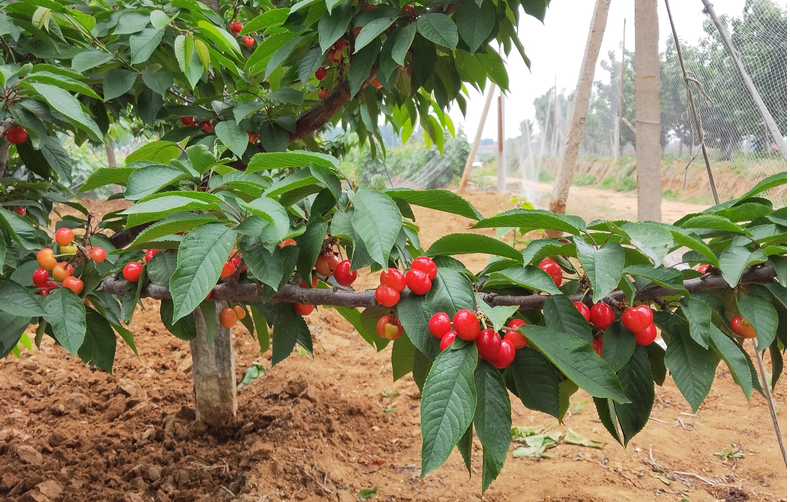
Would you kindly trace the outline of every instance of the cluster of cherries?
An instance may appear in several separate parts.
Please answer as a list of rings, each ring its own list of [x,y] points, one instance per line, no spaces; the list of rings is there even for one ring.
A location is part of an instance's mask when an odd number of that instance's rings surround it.
[[[236,21],[230,23],[228,27],[231,32],[234,36],[238,36],[243,29],[243,23]],[[247,47],[252,47],[255,43],[255,39],[251,36],[247,35],[242,38],[242,43]]]
[[[207,120],[196,122],[194,117],[190,116],[180,117],[181,124],[186,127],[195,126],[199,127],[201,131],[207,134],[211,133],[213,130],[213,126],[211,122]]]
[[[315,264],[314,268],[317,273],[325,278],[334,277],[335,281],[341,286],[347,287],[352,285],[357,278],[357,271],[351,271],[351,260],[341,260],[333,251],[329,250],[320,254]],[[294,311],[303,316],[309,315],[315,308],[313,305],[300,304],[293,304]],[[287,239],[280,244],[280,247],[285,247],[289,245],[294,245],[297,243],[292,239]],[[318,283],[318,277],[312,276],[312,287],[315,288]],[[303,280],[300,287],[307,288],[308,286]]]
[[[431,290],[433,280],[437,274],[437,267],[430,257],[418,257],[412,262],[411,268],[404,274],[394,267],[381,272],[380,279],[380,284],[375,291],[376,302],[386,307],[394,307],[400,301],[400,295],[407,286],[414,294],[422,296],[426,294]]]
[[[339,63],[343,57],[343,52],[347,46],[347,41],[342,38],[337,40],[329,50],[327,58],[330,63]],[[316,70],[314,75],[318,81],[323,81],[327,75],[327,68],[322,66]],[[324,100],[330,93],[329,88],[321,87],[318,92],[318,96],[320,100]]]
[[[64,261],[58,262],[52,248],[43,248],[37,254],[37,260],[40,268],[33,272],[32,278],[34,286],[38,288],[37,295],[46,296],[62,285],[62,286],[71,290],[76,294],[81,294],[84,288],[84,282],[79,278],[73,276],[74,268],[71,263]],[[59,228],[55,234],[55,240],[59,247],[61,255],[74,256],[78,248],[74,243],[74,232],[68,228]],[[106,258],[106,251],[102,248],[89,246],[86,250],[91,259],[98,263],[103,262]]]

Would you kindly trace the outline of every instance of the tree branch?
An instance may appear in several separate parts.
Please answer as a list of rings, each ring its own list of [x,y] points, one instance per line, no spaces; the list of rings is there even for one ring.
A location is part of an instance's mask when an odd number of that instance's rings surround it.
[[[318,130],[329,122],[333,116],[347,104],[351,99],[350,86],[348,80],[343,80],[327,97],[305,112],[297,119],[297,123],[296,130],[290,134],[290,142],[292,143],[301,139],[309,135]]]
[[[270,303],[295,303],[317,305],[338,306],[352,308],[378,306],[373,290],[359,291],[350,291],[338,289],[316,289],[302,288],[293,284],[287,284],[277,293],[266,301]],[[216,301],[249,302],[259,302],[263,301],[261,284],[218,285],[213,288],[210,299]],[[516,296],[501,296],[494,293],[487,293],[482,295],[483,300],[491,306],[519,306],[519,310],[541,310],[548,296],[539,294]],[[690,292],[697,292],[730,287],[722,276],[709,274],[701,277],[684,281],[684,288]],[[776,272],[770,264],[748,270],[741,278],[740,283],[770,283],[776,278]],[[645,288],[635,297],[639,300],[655,300],[676,295],[678,291],[653,285]],[[98,288],[99,292],[123,296],[130,283],[120,279],[111,277],[105,279]],[[149,283],[141,292],[141,296],[157,299],[171,299],[169,289]],[[613,292],[604,299],[605,303],[622,301],[627,296],[620,290]],[[582,294],[568,296],[573,301],[582,301]],[[583,300],[590,304],[589,295]]]

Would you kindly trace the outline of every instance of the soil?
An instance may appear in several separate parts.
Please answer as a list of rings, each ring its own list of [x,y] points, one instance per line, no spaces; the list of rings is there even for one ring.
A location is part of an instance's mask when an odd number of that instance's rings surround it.
[[[659,388],[651,419],[643,431],[624,449],[611,438],[600,423],[590,397],[581,391],[572,397],[570,410],[562,424],[513,400],[513,425],[564,432],[571,428],[584,437],[607,443],[602,450],[563,444],[547,451],[551,459],[508,458],[500,476],[482,497],[480,475],[481,447],[475,443],[471,480],[455,451],[444,466],[420,480],[419,393],[410,375],[392,383],[389,348],[377,354],[334,309],[319,309],[307,318],[314,338],[314,357],[298,352],[238,392],[239,409],[236,422],[216,431],[194,421],[189,344],[169,335],[160,322],[157,302],[145,300],[131,323],[139,352],[139,359],[119,338],[113,375],[89,367],[46,338],[40,349],[0,360],[0,500],[11,502],[82,501],[250,501],[311,500],[354,501],[361,489],[378,488],[372,500],[395,501],[641,501],[786,500],[787,476],[764,399],[754,392],[750,406],[722,363],[708,399],[694,415],[670,379]],[[470,221],[415,208],[426,249],[431,238],[470,227]],[[270,353],[260,355],[256,341],[242,328],[234,330],[238,381],[255,360],[270,368]],[[512,207],[507,198],[491,193],[468,193],[469,200],[486,215]],[[787,390],[785,373],[774,392],[785,442],[787,438]],[[473,271],[486,264],[482,256],[471,255],[465,261]],[[111,209],[107,202],[85,202],[97,215]],[[373,277],[360,277],[359,286],[374,285]],[[738,458],[722,458],[715,454],[730,451]]]

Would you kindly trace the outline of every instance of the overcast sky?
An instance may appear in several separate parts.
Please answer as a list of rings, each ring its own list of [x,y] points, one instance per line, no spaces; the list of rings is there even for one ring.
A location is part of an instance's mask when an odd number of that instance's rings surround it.
[[[531,61],[531,72],[514,49],[506,62],[510,79],[510,90],[505,96],[505,137],[518,136],[518,125],[522,120],[534,118],[533,100],[553,86],[556,75],[558,88],[572,92],[575,87],[593,12],[594,0],[552,0],[544,24],[522,13],[519,29],[519,36]],[[612,0],[609,11],[607,27],[598,61],[605,58],[609,50],[619,51],[623,33],[623,20],[626,20],[625,46],[629,50],[634,51],[634,0]],[[707,16],[702,13],[703,6],[701,0],[670,0],[674,22],[680,38],[695,43],[704,33],[702,27]],[[450,113],[456,125],[462,127],[470,141],[474,136],[486,98],[472,88],[465,118],[456,106]],[[746,0],[715,0],[714,7],[718,15],[741,15]],[[664,0],[658,0],[658,14],[660,26],[660,48],[671,33]],[[482,138],[496,138],[496,99],[493,100]],[[597,65],[596,79],[608,79],[606,72]],[[773,0],[787,9],[788,0]]]

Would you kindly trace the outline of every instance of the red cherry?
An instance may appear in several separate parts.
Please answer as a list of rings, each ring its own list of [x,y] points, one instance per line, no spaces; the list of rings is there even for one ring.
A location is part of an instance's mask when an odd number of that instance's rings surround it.
[[[614,322],[615,316],[614,310],[608,305],[602,302],[594,304],[590,312],[590,320],[597,329],[604,331]]]
[[[467,309],[463,309],[456,313],[453,319],[453,327],[460,338],[467,341],[473,341],[480,335],[480,326],[479,321],[475,314]]]
[[[657,336],[657,330],[655,324],[651,323],[644,329],[634,333],[637,344],[641,346],[647,346],[654,342]]]
[[[220,277],[223,278],[227,278],[231,276],[235,271],[235,267],[232,261],[228,260],[224,265],[221,272]]]
[[[314,306],[312,305],[297,304],[293,304],[294,311],[298,314],[303,316],[307,316],[308,315],[314,310]]]
[[[126,264],[123,270],[123,276],[126,281],[131,282],[138,282],[141,275],[143,269],[143,265],[138,262],[131,262]]]
[[[254,38],[248,35],[249,36],[244,36],[242,40],[243,44],[247,47],[252,47],[255,43],[255,42]]]
[[[234,36],[237,36],[243,29],[243,24],[237,21],[229,24],[229,28],[231,32]]]
[[[190,116],[186,117],[180,117],[180,120],[183,126],[191,126],[195,125],[194,117]]]
[[[405,274],[406,284],[413,293],[420,296],[427,294],[431,288],[431,282],[428,275],[420,270],[411,269]]]
[[[562,282],[562,271],[559,265],[553,260],[549,258],[545,258],[539,263],[538,267],[548,273],[552,278],[555,284],[558,288]]]
[[[434,337],[441,339],[447,332],[451,331],[451,322],[449,317],[445,312],[440,312],[433,315],[429,321],[428,326],[429,330]]]
[[[398,269],[390,268],[380,273],[380,285],[388,286],[401,293],[406,288],[406,277]]]
[[[731,321],[730,328],[737,334],[745,338],[755,338],[757,335],[755,330],[753,326],[745,319],[740,316],[735,316]]]
[[[258,140],[260,136],[259,134],[248,131],[248,137],[249,143],[254,143]]]
[[[144,261],[147,263],[160,251],[157,249],[151,249],[146,252],[146,253],[144,257]]]
[[[357,271],[351,271],[351,260],[344,260],[339,263],[334,273],[334,277],[338,284],[342,286],[350,286],[357,278]]]
[[[26,214],[26,208],[21,206],[17,206],[13,208],[14,212],[20,216],[25,216]]]
[[[403,7],[404,12],[406,12],[411,18],[415,17],[415,10],[413,5],[408,4]]]
[[[516,349],[510,340],[504,339],[501,343],[498,354],[495,359],[491,361],[494,366],[499,369],[504,369],[514,361]]]
[[[400,293],[391,287],[382,285],[376,288],[375,293],[375,297],[377,302],[385,307],[394,307],[399,301],[400,297]]]
[[[317,287],[318,283],[319,282],[317,277],[313,276],[311,276],[312,278],[312,288],[313,288]],[[306,288],[311,287],[303,281],[301,281],[300,287],[302,288]]]
[[[374,77],[374,78],[371,82],[372,85],[377,88],[382,88],[383,86],[377,78],[378,77]]]
[[[55,240],[59,246],[69,246],[73,242],[74,234],[72,230],[68,228],[61,228],[56,231],[55,236]]]
[[[346,40],[342,38],[338,40],[333,44],[333,48],[336,50],[342,51],[346,48],[347,44]]]
[[[326,78],[327,74],[327,71],[325,67],[321,67],[316,70],[315,75],[316,79],[320,81],[322,81]]]
[[[519,349],[524,348],[528,344],[528,340],[524,335],[519,332],[515,331],[507,331],[504,338],[511,341],[515,349]],[[522,326],[527,324],[526,322],[520,319],[512,319],[507,325],[508,328],[515,330]]]
[[[479,356],[483,359],[489,362],[493,362],[498,356],[502,343],[502,339],[497,332],[490,328],[488,328],[481,331],[480,334],[475,341],[478,351]]]
[[[334,273],[340,263],[340,259],[333,253],[327,253],[319,256],[316,262],[315,267],[316,271],[323,276],[327,277],[331,277]]]
[[[449,331],[442,336],[440,344],[440,350],[443,351],[447,348],[451,346],[455,339],[457,335],[454,331]]]
[[[105,261],[107,254],[104,248],[96,247],[91,250],[89,255],[91,259],[97,263],[100,263]]]
[[[702,264],[704,265],[699,266],[698,270],[701,274],[705,274],[708,273],[708,268],[709,270],[710,265],[706,264]]]
[[[592,346],[594,350],[598,355],[602,357],[603,337],[597,337],[592,340]]]
[[[6,133],[6,137],[10,143],[15,144],[20,144],[26,142],[28,138],[28,134],[24,127],[18,126],[12,126]]]
[[[416,270],[420,270],[428,275],[431,281],[436,277],[437,273],[437,268],[435,264],[431,258],[422,256],[415,259],[412,263],[411,268]]]
[[[329,90],[325,88],[321,88],[318,92],[318,97],[320,100],[324,100],[325,99],[329,96],[330,92]]]
[[[583,316],[586,320],[588,322],[590,321],[591,315],[591,311],[584,303],[576,301],[578,302],[573,302],[573,304],[576,308]]]
[[[297,244],[295,240],[291,238],[289,238],[284,240],[278,245],[281,249],[285,247],[292,246],[296,246],[296,244]]]
[[[400,337],[404,330],[399,320],[399,319],[386,315],[381,317],[377,323],[377,332],[380,337],[391,340],[395,340]]]
[[[220,323],[222,327],[226,328],[230,328],[234,326],[238,319],[237,315],[234,309],[230,307],[226,307],[221,310],[219,317]]]
[[[44,288],[49,280],[49,271],[44,269],[39,268],[33,273],[32,278],[34,286],[40,288]]]
[[[63,287],[71,290],[77,295],[81,294],[84,288],[84,284],[82,280],[73,276],[69,276],[63,280]]]
[[[624,326],[630,331],[634,333],[639,332],[647,328],[653,322],[653,314],[651,309],[645,305],[641,305],[639,306],[626,309],[622,314],[621,319]]]
[[[213,127],[210,121],[203,121],[198,124],[198,125],[201,131],[208,134],[212,132],[213,131]]]

